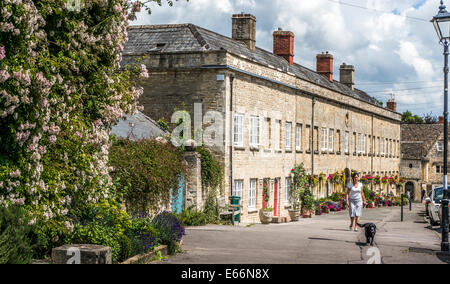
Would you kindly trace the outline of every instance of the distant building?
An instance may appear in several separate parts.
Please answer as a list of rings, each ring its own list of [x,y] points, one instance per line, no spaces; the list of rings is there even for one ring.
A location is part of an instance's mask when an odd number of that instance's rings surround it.
[[[268,206],[274,208],[274,216],[286,217],[291,206],[289,195],[291,168],[303,162],[309,173],[327,175],[349,168],[358,170],[361,174],[392,175],[399,174],[400,156],[400,131],[401,115],[397,113],[395,101],[390,101],[387,109],[380,106],[375,99],[354,87],[354,67],[343,63],[340,67],[340,81],[334,80],[333,68],[334,62],[333,56],[326,51],[317,55],[317,69],[313,71],[294,62],[294,33],[279,29],[273,33],[273,53],[256,47],[256,18],[245,13],[232,16],[232,39],[191,24],[143,26],[131,26],[128,30],[129,40],[124,47],[123,64],[129,63],[144,55],[148,55],[144,62],[149,70],[149,78],[143,81],[144,93],[141,99],[145,114],[154,119],[164,118],[169,122],[174,110],[186,109],[194,121],[194,104],[202,103],[202,112],[215,111],[223,115],[224,140],[222,144],[210,148],[224,166],[224,196],[237,195],[242,197],[243,211],[242,220],[246,222],[259,222],[258,210],[263,207],[263,185],[268,184],[270,198]],[[333,188],[319,184],[314,190],[315,197],[324,197],[333,192]]]
[[[400,176],[407,178],[406,190],[412,192],[416,201],[419,201],[421,197],[421,190],[424,189],[428,191],[443,185],[444,139],[444,133],[443,121],[439,124],[403,124],[401,127],[401,150],[402,156],[400,168]]]

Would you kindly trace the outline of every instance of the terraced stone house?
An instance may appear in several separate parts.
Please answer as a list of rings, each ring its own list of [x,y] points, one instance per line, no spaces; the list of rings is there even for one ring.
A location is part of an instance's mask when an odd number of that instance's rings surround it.
[[[443,118],[440,118],[440,124],[403,124],[401,127],[401,156],[400,175],[408,180],[404,189],[411,192],[416,201],[421,201],[421,189],[425,189],[427,192],[435,188],[443,185],[444,147],[444,135]]]
[[[145,89],[140,103],[145,106],[144,113],[155,120],[162,118],[169,122],[175,110],[187,110],[191,115],[192,121],[203,121],[206,126],[222,126],[226,131],[212,135],[224,135],[220,143],[209,147],[223,165],[225,178],[223,196],[238,195],[242,197],[243,212],[242,222],[259,222],[258,211],[263,205],[263,183],[270,185],[269,206],[273,208],[276,220],[289,216],[287,211],[291,206],[289,194],[291,168],[302,162],[309,173],[327,175],[348,168],[355,169],[364,174],[394,175],[399,173],[400,157],[400,131],[401,115],[397,113],[395,101],[389,101],[387,109],[380,106],[375,99],[354,87],[354,66],[341,64],[339,81],[333,73],[334,57],[326,51],[317,55],[317,70],[311,70],[294,62],[294,33],[279,29],[273,33],[273,52],[256,47],[256,18],[248,14],[237,14],[232,16],[232,38],[227,37],[192,24],[133,26],[128,29],[129,40],[124,49],[124,63],[134,62],[143,56],[150,75],[143,83]],[[314,191],[315,197],[324,197],[337,189],[320,185]],[[220,114],[223,119],[213,119],[207,114],[212,111]],[[196,131],[192,130],[192,136],[196,136]]]

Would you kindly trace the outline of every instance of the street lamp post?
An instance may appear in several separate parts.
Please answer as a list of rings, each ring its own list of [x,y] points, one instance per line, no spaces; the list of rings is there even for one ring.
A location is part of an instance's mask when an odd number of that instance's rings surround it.
[[[440,42],[444,47],[445,66],[444,69],[444,178],[443,185],[444,195],[441,203],[442,209],[442,219],[441,223],[442,231],[441,251],[449,251],[449,224],[448,220],[449,212],[448,187],[448,181],[447,177],[448,173],[448,75],[449,71],[448,62],[450,35],[450,13],[447,12],[442,0],[441,3],[438,14],[430,21],[433,23],[439,38]]]

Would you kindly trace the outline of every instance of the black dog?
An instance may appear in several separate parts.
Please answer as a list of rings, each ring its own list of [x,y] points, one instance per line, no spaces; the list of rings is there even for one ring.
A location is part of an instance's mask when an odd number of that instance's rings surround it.
[[[363,225],[358,224],[359,227],[364,228],[365,228],[365,234],[368,245],[370,243],[372,247],[373,245],[374,240],[376,233],[376,225],[372,223],[368,223]]]

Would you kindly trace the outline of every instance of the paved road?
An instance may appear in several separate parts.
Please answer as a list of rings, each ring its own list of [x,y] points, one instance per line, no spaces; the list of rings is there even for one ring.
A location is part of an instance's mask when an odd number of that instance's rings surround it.
[[[377,224],[378,230],[374,246],[379,252],[366,245],[363,231],[355,232],[348,230],[349,223],[347,212],[318,216],[312,219],[304,219],[294,223],[264,225],[258,224],[246,227],[212,226],[188,228],[183,247],[185,252],[168,259],[163,263],[184,264],[294,264],[315,263],[352,264],[367,263],[371,259],[377,262],[376,254],[380,255],[379,262],[384,263],[425,263],[429,264],[450,263],[450,257],[439,254],[440,244],[440,237],[424,220],[423,205],[415,204],[412,212],[405,210],[405,222],[400,222],[400,207],[391,208],[365,209],[362,222],[372,222]]]

